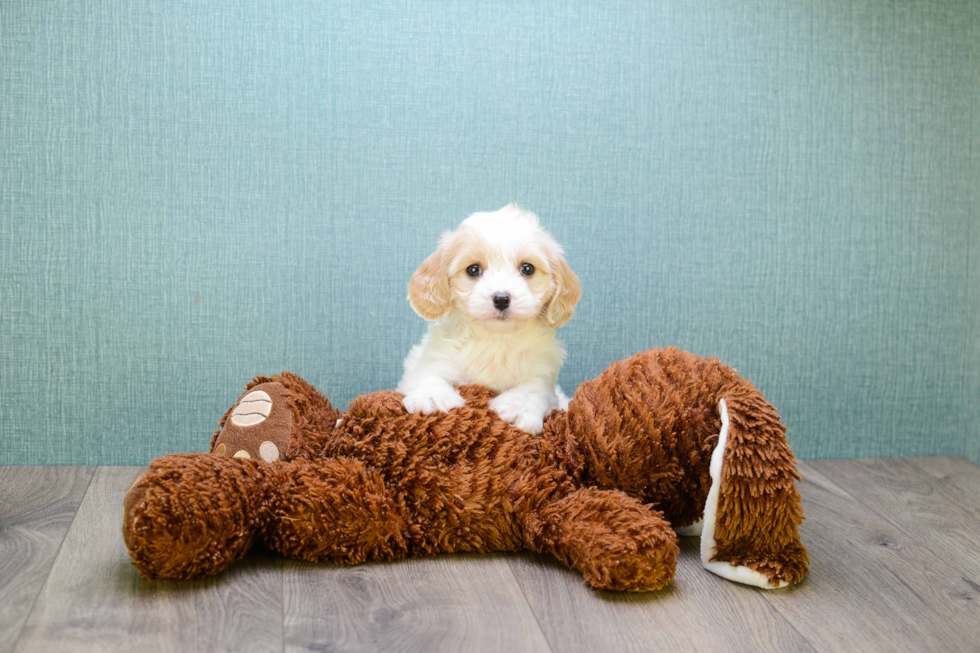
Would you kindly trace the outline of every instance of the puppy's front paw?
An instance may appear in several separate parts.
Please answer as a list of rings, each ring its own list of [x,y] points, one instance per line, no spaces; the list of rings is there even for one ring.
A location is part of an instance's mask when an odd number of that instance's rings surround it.
[[[490,407],[502,418],[523,431],[534,434],[540,433],[543,427],[544,414],[536,401],[522,393],[505,392],[491,400]]]
[[[408,411],[412,413],[419,412],[425,414],[430,414],[436,412],[446,412],[451,409],[463,406],[466,402],[455,388],[448,386],[444,388],[428,388],[415,390],[405,395],[403,404]]]

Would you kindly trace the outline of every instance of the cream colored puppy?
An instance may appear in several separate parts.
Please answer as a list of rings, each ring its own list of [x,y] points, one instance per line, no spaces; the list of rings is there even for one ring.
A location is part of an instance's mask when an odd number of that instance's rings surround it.
[[[568,401],[555,384],[566,353],[554,331],[568,322],[580,297],[579,280],[564,260],[561,247],[540,227],[537,216],[512,204],[497,211],[476,213],[463,221],[456,231],[443,233],[437,250],[422,263],[410,280],[408,298],[415,312],[432,323],[420,344],[412,348],[404,363],[404,374],[397,389],[405,394],[404,405],[411,412],[433,413],[461,406],[465,403],[454,385],[481,384],[498,393],[490,405],[502,418],[525,431],[536,433],[542,429],[544,415]]]

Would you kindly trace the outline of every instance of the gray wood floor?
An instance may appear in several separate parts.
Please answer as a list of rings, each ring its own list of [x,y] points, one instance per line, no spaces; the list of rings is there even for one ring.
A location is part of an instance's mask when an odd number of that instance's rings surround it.
[[[711,575],[699,566],[696,539],[684,539],[675,582],[665,591],[646,594],[591,592],[577,575],[546,557],[528,554],[462,555],[352,567],[307,564],[255,553],[219,577],[189,582],[144,582],[132,568],[120,535],[122,495],[141,467],[0,467],[0,651],[373,651],[757,651],[980,651],[980,468],[960,458],[809,461],[801,465],[806,521],[801,532],[812,559],[811,576],[796,587],[770,592],[740,586]]]

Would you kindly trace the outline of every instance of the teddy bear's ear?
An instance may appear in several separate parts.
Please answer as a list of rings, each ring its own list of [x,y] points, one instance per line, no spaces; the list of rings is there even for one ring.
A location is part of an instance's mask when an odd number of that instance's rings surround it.
[[[581,296],[580,283],[578,278],[568,265],[564,258],[559,255],[554,262],[552,272],[555,283],[555,291],[547,307],[547,318],[549,326],[553,328],[559,328],[568,322],[574,312],[574,308]]]
[[[447,317],[451,314],[452,308],[446,257],[444,253],[445,247],[440,247],[437,251],[425,259],[410,279],[408,290],[408,299],[414,311],[425,320],[434,321]]]

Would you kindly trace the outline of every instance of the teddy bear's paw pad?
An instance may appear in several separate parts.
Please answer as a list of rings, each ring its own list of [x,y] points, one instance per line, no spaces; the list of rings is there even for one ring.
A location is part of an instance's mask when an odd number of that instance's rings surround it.
[[[270,396],[266,393],[260,390],[256,390],[245,395],[234,409],[230,417],[233,424],[242,427],[249,427],[263,422],[270,414],[272,407],[272,402]]]
[[[265,382],[251,388],[231,410],[215,442],[213,454],[271,462],[279,460],[283,452],[287,450],[292,437],[293,411],[287,399],[285,386],[278,382]]]
[[[260,457],[267,462],[278,460],[280,453],[276,444],[270,441],[264,441],[259,448]]]
[[[279,448],[271,441],[263,441],[259,447],[259,457],[266,462],[272,462],[278,460],[280,456]],[[251,455],[246,449],[240,449],[232,455],[237,458],[252,459]],[[216,446],[214,453],[218,455],[226,455],[227,449],[224,443],[221,443]]]
[[[278,460],[280,456],[280,450],[273,441],[263,441],[259,447],[259,457],[266,462],[272,462]],[[246,449],[240,449],[232,455],[236,458],[251,459],[251,455]],[[215,448],[214,454],[224,455],[228,452],[223,442]]]

